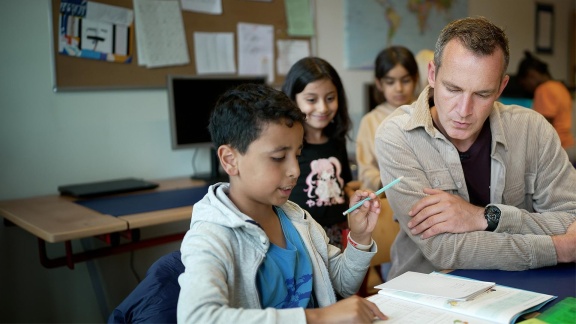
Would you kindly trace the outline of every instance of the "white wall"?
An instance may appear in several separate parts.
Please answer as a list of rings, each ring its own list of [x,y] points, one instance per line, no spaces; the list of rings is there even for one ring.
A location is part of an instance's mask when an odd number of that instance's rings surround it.
[[[343,6],[344,0],[316,0],[316,20],[318,36],[317,42],[318,54],[334,65],[343,80],[349,101],[350,113],[356,127],[359,123],[366,105],[364,95],[364,83],[372,82],[373,73],[369,71],[347,70],[344,66],[344,15]],[[485,16],[499,26],[505,29],[509,38],[511,55],[508,73],[515,74],[524,50],[529,50],[534,53],[535,5],[538,0],[468,0],[468,7],[469,16]],[[568,48],[570,33],[568,26],[570,17],[576,6],[576,2],[572,0],[552,0],[546,2],[554,5],[555,15],[555,26],[554,53],[551,55],[535,54],[541,59],[548,63],[551,74],[554,78],[566,81],[570,78],[568,66]],[[349,146],[349,150],[354,150],[354,146]],[[357,133],[355,128],[353,134]]]
[[[50,0],[24,0],[20,1],[1,1],[0,6],[0,38],[4,47],[0,54],[0,64],[2,76],[0,80],[0,199],[16,198],[42,194],[55,194],[58,185],[131,176],[146,178],[159,178],[188,175],[192,173],[191,165],[192,151],[172,151],[168,125],[168,99],[166,90],[66,92],[53,93],[53,57],[50,49],[49,20]]]
[[[0,54],[0,200],[56,193],[57,185],[129,176],[152,179],[187,175],[192,172],[191,163],[192,151],[171,151],[168,125],[167,94],[165,90],[105,91],[54,93],[50,44],[50,0],[20,0],[16,1],[0,1],[0,39],[3,45]],[[75,269],[44,269],[39,265],[35,237],[19,228],[0,226],[0,322],[103,322],[107,314],[137,284],[130,266],[130,253],[79,264]],[[316,0],[317,42],[318,55],[332,63],[341,75],[348,94],[352,118],[357,126],[365,106],[363,84],[372,80],[371,72],[346,70],[343,66],[343,22],[342,0]],[[512,58],[509,72],[514,72],[523,50],[533,48],[534,10],[536,0],[469,0],[469,15],[484,15],[507,29],[511,41]],[[549,63],[554,77],[566,80],[567,68],[568,18],[575,5],[573,0],[548,0],[555,5],[556,34],[554,55],[540,57]],[[179,247],[177,243],[134,252],[134,268],[141,277],[150,264],[161,255]],[[142,235],[156,235],[160,232],[187,228],[186,222],[147,231]],[[49,254],[59,256],[64,246],[49,244]],[[208,169],[207,154],[200,154],[207,163],[199,165],[202,172]],[[74,250],[82,250],[82,245],[76,241]]]

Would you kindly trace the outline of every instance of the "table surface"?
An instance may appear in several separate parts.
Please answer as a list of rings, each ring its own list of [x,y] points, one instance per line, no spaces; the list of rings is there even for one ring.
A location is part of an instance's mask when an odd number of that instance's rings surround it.
[[[76,198],[58,195],[43,196],[12,200],[0,201],[0,216],[47,242],[54,243],[112,233],[132,229],[174,222],[191,218],[192,205],[188,206],[115,217],[103,214],[75,203]],[[180,189],[201,186],[205,186],[205,182],[200,180],[193,180],[189,178],[172,178],[174,179],[152,180],[160,185],[155,189],[123,194],[124,195]]]

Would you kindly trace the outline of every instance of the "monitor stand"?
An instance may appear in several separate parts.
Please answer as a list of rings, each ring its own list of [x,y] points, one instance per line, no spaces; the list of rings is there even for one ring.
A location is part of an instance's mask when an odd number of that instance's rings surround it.
[[[229,182],[229,178],[226,173],[222,174],[220,171],[220,165],[216,150],[213,145],[210,148],[210,174],[200,174],[191,176],[192,179],[205,181],[209,185],[211,185],[220,182]]]

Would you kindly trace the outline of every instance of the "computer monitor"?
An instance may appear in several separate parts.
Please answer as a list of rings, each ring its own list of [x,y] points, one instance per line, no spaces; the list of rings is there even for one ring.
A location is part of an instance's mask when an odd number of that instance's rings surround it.
[[[210,115],[219,97],[228,90],[242,84],[250,83],[265,84],[266,76],[203,76],[169,75],[167,82],[169,105],[171,140],[173,150],[210,148],[210,174],[193,174],[191,178],[204,180],[210,183],[227,180],[226,175],[222,175],[219,170],[219,163],[215,148],[212,143],[208,127]]]

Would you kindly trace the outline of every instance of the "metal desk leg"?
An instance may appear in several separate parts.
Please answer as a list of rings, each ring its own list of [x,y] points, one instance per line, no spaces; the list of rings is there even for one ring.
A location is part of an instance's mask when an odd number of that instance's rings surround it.
[[[141,240],[139,230],[132,231],[132,241],[128,243],[103,247],[74,254],[72,250],[71,241],[65,241],[66,256],[51,259],[48,257],[46,249],[46,242],[42,239],[38,238],[39,254],[41,264],[47,268],[53,268],[62,266],[66,266],[71,269],[74,269],[74,264],[80,262],[102,257],[126,252],[177,241],[182,240],[185,233],[181,233],[173,234]]]

